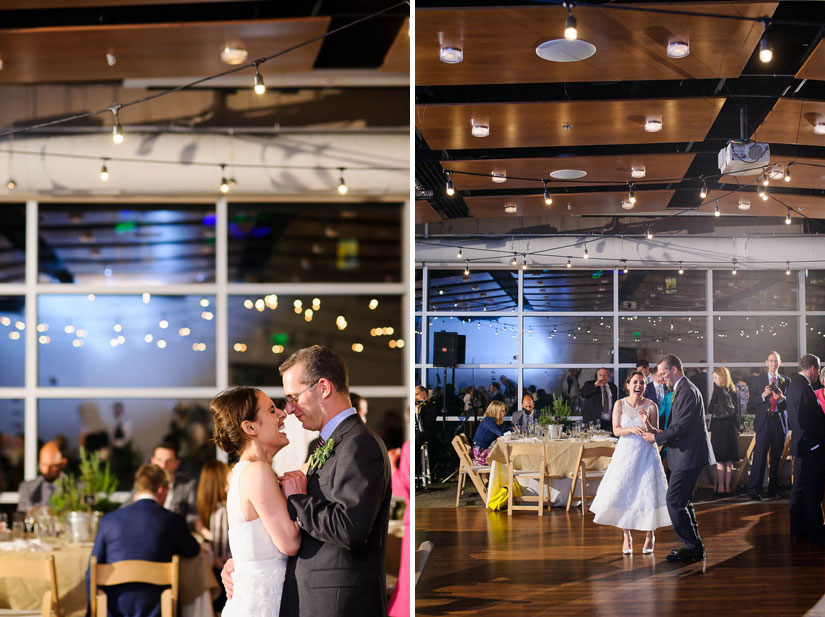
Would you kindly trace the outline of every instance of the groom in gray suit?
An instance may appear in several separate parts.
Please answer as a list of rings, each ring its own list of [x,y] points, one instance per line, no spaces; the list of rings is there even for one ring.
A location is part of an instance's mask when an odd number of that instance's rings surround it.
[[[319,446],[313,455],[306,475],[300,471],[287,472],[281,479],[290,515],[302,530],[300,553],[288,562],[281,607],[281,616],[325,617],[386,616],[385,550],[391,493],[391,478],[388,456],[383,443],[362,421],[350,403],[347,367],[333,350],[319,346],[314,346],[297,351],[278,368],[283,378],[287,412],[295,415],[306,429],[320,431]]]
[[[683,375],[681,359],[674,355],[667,355],[659,362],[658,371],[662,372],[667,385],[674,389],[670,423],[666,429],[655,434],[647,432],[642,435],[646,441],[668,447],[668,464],[671,471],[667,494],[667,507],[676,533],[685,544],[684,548],[673,550],[667,560],[691,563],[705,558],[704,547],[699,533],[692,500],[694,489],[699,476],[705,466],[716,464],[705,423],[703,398],[697,387]]]

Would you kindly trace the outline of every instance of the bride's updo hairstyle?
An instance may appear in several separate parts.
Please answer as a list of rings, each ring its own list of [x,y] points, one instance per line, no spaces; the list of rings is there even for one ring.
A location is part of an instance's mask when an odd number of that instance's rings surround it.
[[[237,387],[222,392],[212,399],[210,403],[210,410],[214,419],[213,439],[218,446],[228,454],[240,454],[247,439],[242,427],[244,421],[253,421],[257,418],[258,395],[259,390],[251,387]]]

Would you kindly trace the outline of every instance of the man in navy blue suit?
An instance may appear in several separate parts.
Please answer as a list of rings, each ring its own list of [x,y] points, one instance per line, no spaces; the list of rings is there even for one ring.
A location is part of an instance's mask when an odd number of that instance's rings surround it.
[[[768,453],[770,450],[770,466],[768,490],[768,497],[777,497],[779,488],[779,471],[781,454],[783,450],[788,428],[787,423],[785,393],[791,381],[779,373],[781,362],[780,353],[771,350],[765,363],[768,368],[768,372],[759,376],[753,380],[755,419],[754,427],[756,435],[756,441],[748,485],[748,496],[755,501],[762,501],[761,491],[764,481]]]
[[[133,503],[108,514],[101,519],[92,553],[99,563],[110,563],[126,560],[142,560],[158,562],[170,562],[175,553],[187,558],[197,555],[200,549],[199,545],[189,532],[185,519],[180,515],[164,509],[163,505],[169,492],[169,482],[166,472],[156,465],[142,465],[137,473],[134,486],[135,498]],[[109,615],[113,617],[159,617],[162,587],[140,583],[130,583],[106,588]],[[89,573],[87,572],[87,589],[89,584]]]
[[[655,402],[658,407],[661,407],[661,399],[658,399],[656,385],[654,378],[654,372],[651,371],[648,360],[643,359],[639,359],[636,364],[636,369],[642,372],[645,376],[646,384],[646,388],[644,393],[644,397]]]

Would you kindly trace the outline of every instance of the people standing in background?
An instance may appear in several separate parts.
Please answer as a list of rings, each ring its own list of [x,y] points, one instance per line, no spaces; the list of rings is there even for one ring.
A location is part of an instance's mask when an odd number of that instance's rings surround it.
[[[708,408],[708,412],[711,416],[711,441],[716,461],[716,494],[730,494],[732,489],[731,484],[733,473],[733,462],[739,460],[737,435],[738,431],[740,411],[736,394],[728,369],[724,367],[718,367],[713,370],[714,389]]]
[[[502,395],[501,386],[496,382],[492,382],[489,387],[489,401],[497,401],[504,402],[504,396]]]
[[[581,395],[584,399],[582,416],[584,422],[592,422],[599,421],[602,429],[612,433],[613,424],[612,420],[613,408],[614,403],[617,399],[617,387],[609,380],[607,368],[599,368],[596,374],[596,379],[586,382],[581,389]]]
[[[644,394],[645,398],[654,401],[658,406],[661,401],[657,398],[655,386],[654,373],[650,370],[648,361],[644,359],[639,359],[636,363],[636,370],[642,372],[645,377],[646,387]]]
[[[806,539],[813,544],[825,548],[825,530],[821,505],[825,491],[825,417],[817,402],[813,387],[818,380],[820,365],[819,357],[805,353],[798,362],[799,374],[793,378],[786,392],[788,420],[791,433],[791,453],[794,457],[794,482],[790,498],[790,535],[792,540]]]
[[[231,556],[229,548],[228,523],[226,504],[230,471],[228,466],[221,461],[213,460],[204,464],[200,474],[197,493],[198,520],[196,524],[196,529],[208,543],[212,554],[212,570],[219,579],[221,570],[226,562]],[[221,611],[226,601],[225,590],[221,587],[219,597],[213,601],[213,609],[217,612]]]
[[[756,437],[748,486],[748,496],[755,501],[762,501],[761,491],[764,481],[766,461],[770,450],[770,465],[768,489],[768,497],[778,497],[779,480],[778,476],[781,454],[784,448],[785,438],[788,430],[785,393],[790,383],[789,379],[779,373],[781,359],[778,352],[770,351],[766,360],[767,372],[758,376],[753,382],[755,399],[755,419],[754,426]]]
[[[406,441],[400,450],[396,449],[388,452],[393,470],[392,479],[392,489],[393,495],[403,498],[406,506],[403,517],[404,532],[402,540],[401,557],[397,583],[389,603],[388,612],[389,617],[409,617],[410,611],[410,554],[411,550],[410,517],[410,442]]]
[[[562,381],[561,388],[561,393],[570,403],[573,410],[577,411],[581,410],[582,401],[579,382],[580,369],[576,369],[570,368]],[[538,405],[539,410],[547,405]]]

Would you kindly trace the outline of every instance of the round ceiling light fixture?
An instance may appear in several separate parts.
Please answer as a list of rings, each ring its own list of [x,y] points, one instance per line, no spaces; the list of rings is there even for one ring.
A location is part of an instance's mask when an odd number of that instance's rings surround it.
[[[745,200],[740,200],[738,203],[738,209],[741,210],[749,210],[750,208],[750,202]]]
[[[550,172],[549,176],[555,179],[562,180],[573,180],[582,178],[586,176],[587,172],[583,170],[567,169],[561,169]]]
[[[247,60],[248,52],[242,45],[230,44],[226,44],[222,49],[220,53],[220,58],[222,62],[228,65],[238,65],[243,63]]]
[[[490,132],[489,124],[485,124],[473,122],[472,124],[471,133],[474,137],[478,137],[481,138],[489,136]]]
[[[639,167],[635,167],[631,169],[631,177],[635,179],[640,179],[646,177],[646,171],[644,165]]]
[[[688,42],[678,41],[668,43],[666,53],[668,57],[677,59],[687,57],[690,53],[690,48]]]
[[[644,128],[646,132],[658,132],[662,130],[663,124],[661,119],[647,119]]]
[[[586,41],[579,39],[574,40],[560,39],[554,39],[543,42],[536,47],[536,54],[542,59],[553,62],[575,62],[587,59],[595,54],[597,50],[594,45]]]
[[[505,172],[497,172],[493,171],[495,172],[491,172],[491,179],[493,183],[501,184],[507,182],[507,177]]]
[[[460,48],[445,46],[440,48],[440,60],[445,63],[450,64],[457,64],[463,62],[463,50]]]
[[[504,207],[505,213],[509,214],[513,214],[517,213],[518,209],[518,205],[512,202],[507,202]]]

